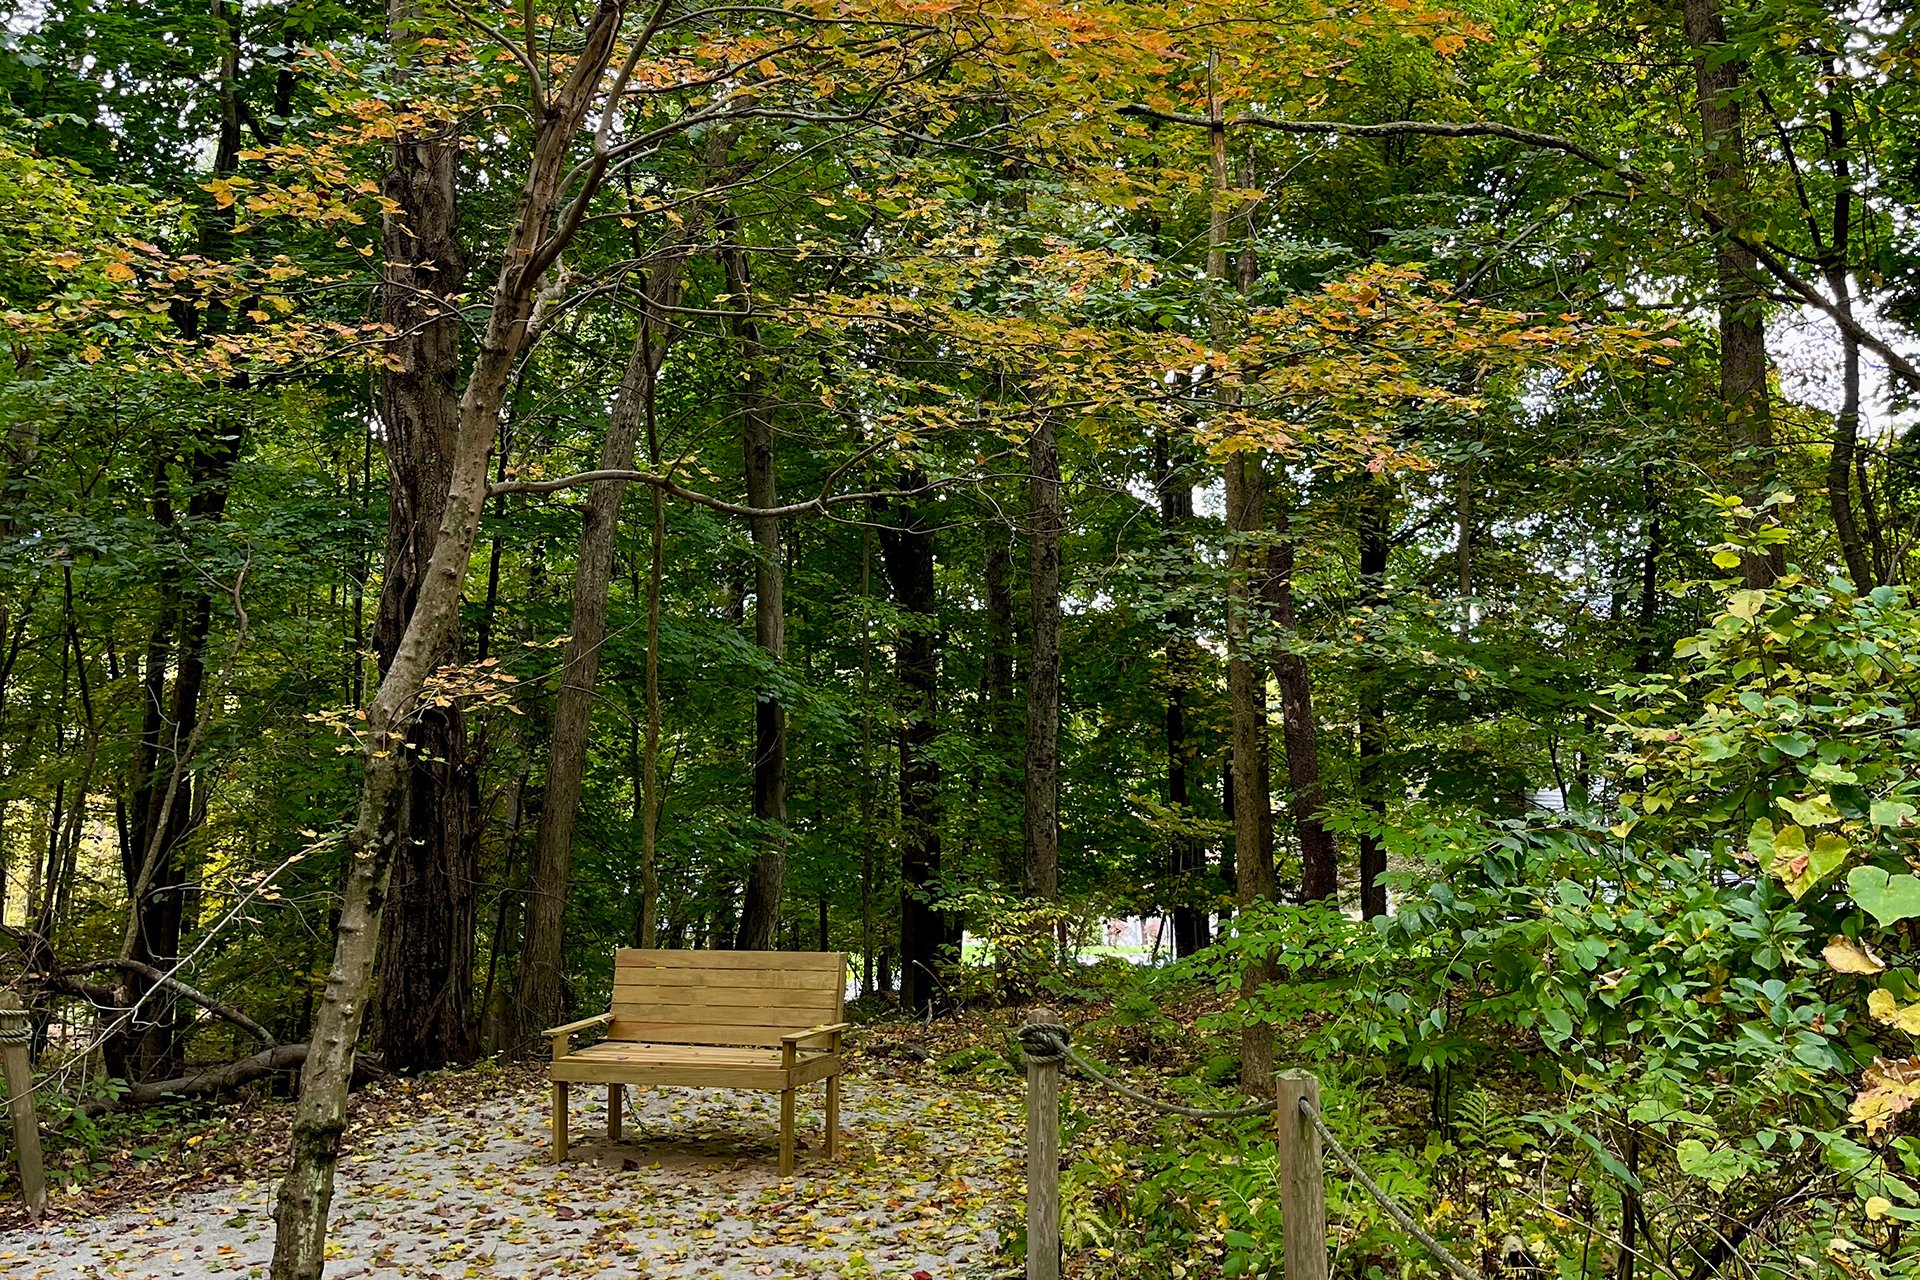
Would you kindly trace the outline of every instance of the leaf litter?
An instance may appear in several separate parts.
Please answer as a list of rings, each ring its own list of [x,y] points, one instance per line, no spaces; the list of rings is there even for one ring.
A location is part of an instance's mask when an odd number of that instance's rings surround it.
[[[576,1142],[564,1166],[550,1163],[547,1088],[530,1072],[492,1098],[418,1092],[414,1108],[351,1147],[341,1161],[329,1245],[328,1279],[622,1277],[699,1280],[770,1277],[877,1277],[930,1280],[989,1275],[1001,1268],[998,1223],[1021,1193],[1019,1100],[1014,1090],[956,1087],[960,1082],[890,1078],[848,1079],[843,1088],[841,1157],[829,1163],[822,1153],[823,1089],[803,1090],[797,1121],[801,1153],[794,1179],[776,1175],[778,1095],[725,1090],[630,1088],[622,1142],[607,1141],[605,1090],[576,1085],[570,1115]],[[31,1280],[185,1280],[264,1276],[271,1253],[273,1178],[239,1177],[231,1185],[8,1232],[0,1247],[0,1275]]]

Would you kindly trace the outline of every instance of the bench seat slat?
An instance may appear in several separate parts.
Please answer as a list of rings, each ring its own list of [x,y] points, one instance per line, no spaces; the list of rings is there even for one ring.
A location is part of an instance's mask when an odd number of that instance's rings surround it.
[[[625,948],[616,953],[616,970],[637,967],[710,973],[728,970],[746,970],[770,973],[809,974],[816,983],[822,973],[839,974],[844,972],[845,960],[843,952],[772,952],[653,950]]]

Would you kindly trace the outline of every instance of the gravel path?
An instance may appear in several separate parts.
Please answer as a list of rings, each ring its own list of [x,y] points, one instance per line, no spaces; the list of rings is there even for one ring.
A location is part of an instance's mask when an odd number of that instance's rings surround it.
[[[843,1158],[830,1166],[820,1154],[821,1089],[807,1090],[798,1121],[803,1144],[794,1180],[776,1176],[777,1094],[667,1088],[631,1090],[625,1141],[606,1143],[604,1091],[575,1085],[572,1124],[579,1141],[563,1167],[548,1162],[546,1093],[532,1088],[457,1112],[435,1107],[418,1121],[365,1140],[343,1161],[335,1202],[328,1279],[607,1276],[661,1278],[831,1277],[930,1280],[989,1276],[998,1271],[995,1221],[1015,1209],[1020,1190],[1014,1156],[1021,1117],[1012,1098],[852,1079],[843,1088]],[[103,1218],[11,1233],[0,1240],[0,1275],[38,1280],[194,1280],[208,1276],[263,1277],[271,1249],[271,1182],[245,1182]]]

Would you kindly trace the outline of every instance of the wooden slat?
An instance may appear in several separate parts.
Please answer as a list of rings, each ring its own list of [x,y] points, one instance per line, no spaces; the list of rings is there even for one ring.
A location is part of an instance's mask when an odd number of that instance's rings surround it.
[[[800,1028],[757,1025],[673,1022],[650,1019],[615,1018],[609,1038],[619,1040],[693,1045],[778,1045],[786,1031]]]
[[[553,1063],[554,1080],[596,1083],[640,1083],[777,1090],[793,1088],[839,1074],[844,1066],[838,1055],[818,1054],[800,1059],[790,1072],[781,1067],[781,1053],[760,1049],[603,1042]]]
[[[665,1006],[644,1002],[626,1002],[616,999],[612,1009],[616,1022],[653,1022],[730,1027],[754,1027],[777,1028],[783,1031],[802,1031],[825,1020],[819,1012],[749,1007],[703,1006],[684,1004]],[[614,1039],[628,1039],[633,1037],[613,1035]]]
[[[840,996],[836,990],[809,990],[801,988],[773,988],[752,986],[692,988],[616,981],[612,995],[612,1005],[657,1005],[665,1007],[720,1007],[834,1011],[840,1007]]]
[[[736,968],[707,970],[661,966],[621,964],[615,967],[615,983],[625,982],[677,987],[722,989],[740,986],[753,986],[772,989],[844,990],[844,976],[831,970],[760,970]]]
[[[626,948],[616,951],[616,969],[634,965],[678,969],[703,970],[754,969],[773,971],[834,972],[845,973],[845,953],[785,951],[720,951],[641,949]]]
[[[672,1066],[566,1059],[553,1064],[554,1079],[596,1083],[658,1084],[701,1087],[726,1087],[777,1091],[793,1086],[787,1074],[778,1067],[732,1068],[709,1065]]]
[[[640,1063],[661,1062],[684,1065],[704,1063],[754,1066],[781,1065],[780,1051],[750,1047],[690,1046],[642,1042],[608,1042],[599,1043],[570,1057],[578,1059]]]

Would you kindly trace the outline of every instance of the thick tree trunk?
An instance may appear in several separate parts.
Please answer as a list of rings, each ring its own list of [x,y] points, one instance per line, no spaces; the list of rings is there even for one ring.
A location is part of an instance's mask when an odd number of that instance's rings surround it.
[[[514,226],[502,247],[500,273],[490,293],[489,316],[460,402],[459,423],[435,550],[395,653],[366,712],[363,784],[356,819],[341,841],[347,873],[329,976],[316,1016],[292,1126],[291,1161],[278,1191],[272,1280],[319,1280],[324,1267],[326,1230],[357,1042],[370,990],[409,764],[404,751],[408,719],[456,621],[463,584],[486,496],[488,461],[509,376],[529,338],[533,296],[541,270],[560,246],[548,243],[573,142],[609,60],[623,10],[608,0],[592,13],[565,81],[552,87],[548,111],[539,124]]]
[[[1322,821],[1323,797],[1318,755],[1318,729],[1313,708],[1310,675],[1304,655],[1277,647],[1273,650],[1272,667],[1279,694],[1288,779],[1289,805],[1302,854],[1301,896],[1305,901],[1332,900],[1338,896],[1337,851],[1333,837]],[[1264,594],[1270,620],[1277,630],[1276,642],[1298,637],[1298,623],[1294,591],[1295,547],[1285,503],[1276,507],[1274,539],[1268,549]]]
[[[1198,680],[1198,646],[1193,637],[1194,621],[1190,610],[1173,609],[1167,618],[1169,636],[1165,650],[1166,684],[1163,722],[1166,759],[1166,802],[1171,813],[1182,824],[1192,821],[1191,747],[1186,699]],[[1188,830],[1176,830],[1168,835],[1168,871],[1177,898],[1172,909],[1175,955],[1184,959],[1210,946],[1210,911],[1196,899],[1206,867],[1204,844]],[[1163,532],[1170,547],[1178,548],[1186,563],[1192,562],[1192,549],[1187,527],[1193,516],[1192,489],[1174,453],[1174,443],[1165,430],[1156,435],[1156,478]]]
[[[900,860],[903,885],[900,930],[901,1007],[929,1013],[939,1001],[939,972],[950,931],[946,916],[930,898],[941,870],[941,769],[932,749],[937,733],[939,654],[934,539],[928,511],[918,505],[904,510],[898,523],[880,530],[885,568],[902,618],[896,653],[901,728],[899,736]],[[909,473],[901,487],[912,488],[917,478]]]
[[[752,773],[753,813],[760,846],[749,869],[736,944],[741,950],[771,949],[779,918],[786,870],[787,750],[785,709],[769,686],[756,697],[755,747]],[[737,242],[726,245],[723,257],[734,308],[731,323],[744,371],[742,418],[745,481],[748,505],[766,509],[778,505],[772,398],[766,390],[765,353],[753,308],[752,281],[744,249]],[[784,581],[779,518],[773,516],[755,516],[748,518],[755,549],[755,641],[773,665],[782,662],[785,630]],[[737,232],[729,219],[726,234]]]
[[[1767,290],[1752,252],[1729,235],[1722,235],[1715,244],[1720,341],[1720,393],[1727,437],[1741,496],[1757,510],[1771,469],[1774,440],[1763,311]],[[1727,56],[1727,38],[1719,0],[1680,0],[1685,34],[1695,56],[1696,102],[1712,203],[1728,226],[1741,227],[1749,221],[1742,210],[1750,192],[1741,104],[1744,63]],[[1748,587],[1766,587],[1784,571],[1784,548],[1777,546],[1744,556],[1742,573]]]
[[[1386,915],[1385,848],[1377,827],[1384,822],[1386,778],[1382,762],[1386,747],[1385,711],[1379,670],[1370,662],[1362,663],[1358,687],[1357,767],[1360,796],[1370,821],[1359,836],[1359,887],[1362,917],[1369,919]],[[1373,610],[1384,606],[1385,578],[1390,546],[1389,509],[1383,481],[1365,480],[1368,490],[1362,501],[1359,546],[1359,570],[1366,600]]]
[[[388,465],[389,510],[385,571],[372,638],[382,671],[389,669],[414,611],[433,555],[459,427],[458,387],[460,322],[455,302],[466,267],[458,242],[455,192],[458,140],[451,129],[428,135],[402,134],[392,148],[385,193],[398,207],[383,219],[382,245],[386,267],[381,295],[382,317],[397,334],[380,378],[383,443]],[[397,1070],[429,1070],[469,1058],[478,1050],[471,993],[478,906],[477,776],[468,752],[465,716],[457,706],[430,708],[411,723],[404,753],[408,762],[404,801],[397,810],[390,908],[385,913],[375,1041],[384,1061]],[[414,0],[390,0],[389,25],[396,43],[417,16]],[[435,666],[455,660],[460,646],[457,613],[432,660]]]
[[[1060,890],[1059,797],[1060,756],[1059,751],[1061,642],[1061,550],[1063,514],[1056,429],[1050,415],[1043,414],[1030,443],[1030,603],[1031,647],[1028,665],[1023,824],[1024,884],[1029,894],[1046,901],[1058,900]]]
[[[561,678],[554,706],[545,785],[529,884],[525,929],[517,968],[512,1049],[519,1053],[538,1045],[541,1030],[565,1020],[564,916],[574,838],[581,801],[598,668],[606,629],[615,540],[626,483],[604,480],[591,486],[583,508],[574,575],[568,636],[562,649]],[[614,397],[598,461],[599,470],[631,470],[666,347],[666,330],[654,321],[677,290],[680,266],[677,259],[657,267],[646,286],[647,307]]]

